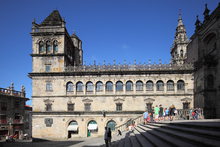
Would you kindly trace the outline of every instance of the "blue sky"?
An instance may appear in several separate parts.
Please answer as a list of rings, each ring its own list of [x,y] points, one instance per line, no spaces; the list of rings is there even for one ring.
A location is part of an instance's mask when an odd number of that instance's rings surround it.
[[[104,60],[108,63],[113,63],[113,59],[118,63],[123,63],[125,59],[127,63],[134,63],[134,59],[139,63],[147,63],[149,59],[157,63],[160,58],[164,64],[170,62],[170,48],[173,42],[178,17],[179,9],[181,9],[183,21],[189,38],[194,32],[194,24],[196,19],[196,15],[199,15],[200,20],[203,20],[204,4],[208,3],[208,7],[212,12],[217,6],[220,0],[36,0],[0,0],[0,61],[1,65],[0,72],[0,87],[8,87],[12,81],[14,82],[16,90],[20,90],[22,85],[26,86],[27,97],[31,98],[31,80],[28,76],[32,69],[32,61],[31,56],[32,44],[30,35],[32,22],[35,18],[37,23],[41,23],[54,9],[58,9],[62,17],[65,18],[67,30],[71,35],[74,31],[83,42],[84,60],[87,64],[93,64],[94,60],[98,63],[102,64]],[[27,104],[31,105],[31,100]]]

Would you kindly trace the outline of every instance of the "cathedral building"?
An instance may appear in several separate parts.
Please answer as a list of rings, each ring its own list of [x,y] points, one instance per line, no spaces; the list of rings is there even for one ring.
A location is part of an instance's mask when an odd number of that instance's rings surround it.
[[[164,108],[168,108],[171,104],[175,105],[177,109],[188,109],[194,107],[193,90],[194,86],[193,75],[193,65],[186,63],[187,55],[187,44],[189,43],[183,23],[181,15],[179,17],[174,42],[171,48],[172,63],[168,64],[137,64],[87,65],[83,65],[83,55],[82,42],[79,37],[75,34],[70,35],[67,31],[64,20],[56,9],[41,23],[32,22],[32,39],[32,72],[28,74],[32,81],[32,95],[33,101],[32,126],[33,138],[45,138],[49,139],[79,137],[100,136],[104,134],[104,127],[107,126],[114,130],[114,127],[125,123],[129,120],[142,115],[145,110],[157,105],[162,104]]]
[[[220,6],[220,2],[216,9],[210,14],[209,13],[210,11],[206,4],[205,10],[203,14],[204,18],[203,23],[199,20],[198,16],[195,24],[196,28],[194,33],[190,39],[191,41],[187,47],[187,51],[188,55],[187,62],[194,64],[195,68],[194,79],[194,83],[195,87],[194,89],[195,107],[203,108],[205,118],[220,118],[220,63]]]

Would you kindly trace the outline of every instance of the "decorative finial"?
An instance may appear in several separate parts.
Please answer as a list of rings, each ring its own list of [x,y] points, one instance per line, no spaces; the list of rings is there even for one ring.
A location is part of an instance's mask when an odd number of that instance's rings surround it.
[[[179,9],[179,19],[182,19],[182,11],[183,10]]]
[[[210,10],[208,9],[207,2],[205,5],[205,10],[203,14],[204,16],[204,21],[208,19],[209,19],[209,14]]]
[[[201,23],[199,19],[199,16],[197,14],[196,18],[195,27],[196,25],[196,30],[200,28],[201,27]]]

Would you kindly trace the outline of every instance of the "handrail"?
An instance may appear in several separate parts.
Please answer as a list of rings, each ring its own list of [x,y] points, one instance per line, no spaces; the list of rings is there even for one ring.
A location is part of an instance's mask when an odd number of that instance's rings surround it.
[[[125,131],[127,128],[127,124],[128,126],[129,122],[133,123],[134,122],[137,124],[141,124],[139,123],[143,122],[143,115],[139,116],[133,119],[131,119],[124,123],[116,127],[115,126],[115,130]]]

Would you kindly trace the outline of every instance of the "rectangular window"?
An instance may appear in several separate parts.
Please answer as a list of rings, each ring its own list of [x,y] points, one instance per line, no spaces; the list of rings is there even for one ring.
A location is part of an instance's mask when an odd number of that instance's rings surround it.
[[[47,83],[46,81],[46,91],[52,91],[52,84],[49,80]]]
[[[68,111],[74,111],[74,104],[67,104],[67,107]]]
[[[85,111],[91,111],[91,104],[89,103],[85,103],[84,105]]]
[[[117,103],[116,106],[116,111],[122,111],[122,103]]]
[[[51,65],[45,65],[45,70],[46,72],[50,72],[51,70]]]
[[[2,112],[3,111],[7,111],[7,103],[6,102],[2,102],[0,103],[1,107]]]
[[[16,100],[15,102],[14,100],[14,106],[15,108],[19,108],[20,104],[20,102]]]
[[[52,111],[52,104],[46,104],[46,109],[45,107],[46,111]]]

